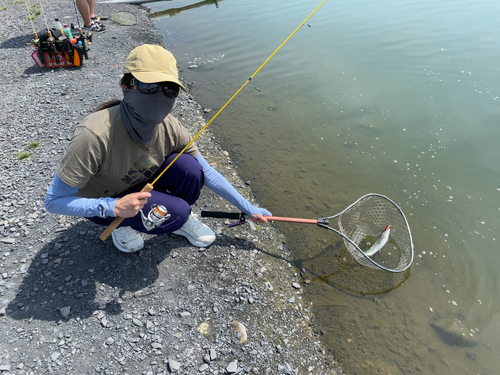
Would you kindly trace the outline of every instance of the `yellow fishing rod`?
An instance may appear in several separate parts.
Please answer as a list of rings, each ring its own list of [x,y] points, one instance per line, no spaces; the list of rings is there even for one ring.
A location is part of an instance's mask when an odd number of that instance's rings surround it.
[[[228,105],[257,74],[288,41],[327,0],[323,0],[312,12],[286,39],[265,61],[236,92],[209,121],[192,139],[184,148],[164,169],[156,178],[154,181],[145,185],[141,192],[149,192],[153,190],[153,186],[189,146],[200,136],[203,132]],[[114,221],[102,232],[99,238],[103,241],[117,228],[124,219],[121,217],[116,217]]]

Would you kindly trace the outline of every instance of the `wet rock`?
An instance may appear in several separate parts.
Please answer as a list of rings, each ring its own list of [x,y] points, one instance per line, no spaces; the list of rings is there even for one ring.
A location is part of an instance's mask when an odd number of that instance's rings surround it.
[[[266,282],[265,284],[268,289],[268,290],[273,291],[274,291],[274,289],[270,282]]]
[[[125,26],[129,26],[137,24],[137,20],[136,16],[132,13],[129,12],[125,12],[121,11],[123,12],[119,12],[112,14],[111,19],[112,21]]]

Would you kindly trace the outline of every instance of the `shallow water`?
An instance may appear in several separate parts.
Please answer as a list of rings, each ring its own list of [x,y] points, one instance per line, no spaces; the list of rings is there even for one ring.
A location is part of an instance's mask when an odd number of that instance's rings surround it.
[[[404,374],[413,372],[447,374],[499,374],[500,365],[500,300],[498,296],[500,256],[497,237],[500,213],[500,189],[499,140],[500,90],[498,1],[380,1],[327,1],[254,78],[211,125],[239,166],[244,180],[251,180],[259,200],[277,216],[316,218],[335,214],[363,195],[374,192],[388,196],[401,207],[409,221],[415,247],[415,260],[409,272],[394,274],[359,266],[346,250],[340,237],[320,227],[296,224],[281,224],[297,266],[307,269],[305,277],[312,280],[306,290],[316,312],[316,330],[348,374]],[[187,81],[196,83],[191,91],[197,100],[216,111],[225,103],[320,2],[237,0],[192,2],[176,0],[149,4],[156,24],[182,68]]]

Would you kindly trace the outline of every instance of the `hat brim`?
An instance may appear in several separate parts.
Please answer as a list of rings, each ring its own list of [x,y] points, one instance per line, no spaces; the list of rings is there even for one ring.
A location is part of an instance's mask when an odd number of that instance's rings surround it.
[[[178,84],[183,91],[187,93],[186,89],[175,75],[171,75],[163,73],[155,72],[132,72],[132,75],[140,81],[146,83],[172,82]]]

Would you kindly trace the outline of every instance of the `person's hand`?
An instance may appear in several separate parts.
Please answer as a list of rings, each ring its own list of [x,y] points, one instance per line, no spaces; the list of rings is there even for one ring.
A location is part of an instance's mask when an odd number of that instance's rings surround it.
[[[116,202],[114,210],[115,215],[124,218],[134,217],[144,206],[148,200],[147,198],[151,197],[151,193],[147,192],[140,192],[136,193],[129,194],[121,198]]]
[[[262,215],[258,214],[252,214],[250,218],[253,222],[260,223],[266,223],[267,221],[266,217]]]

